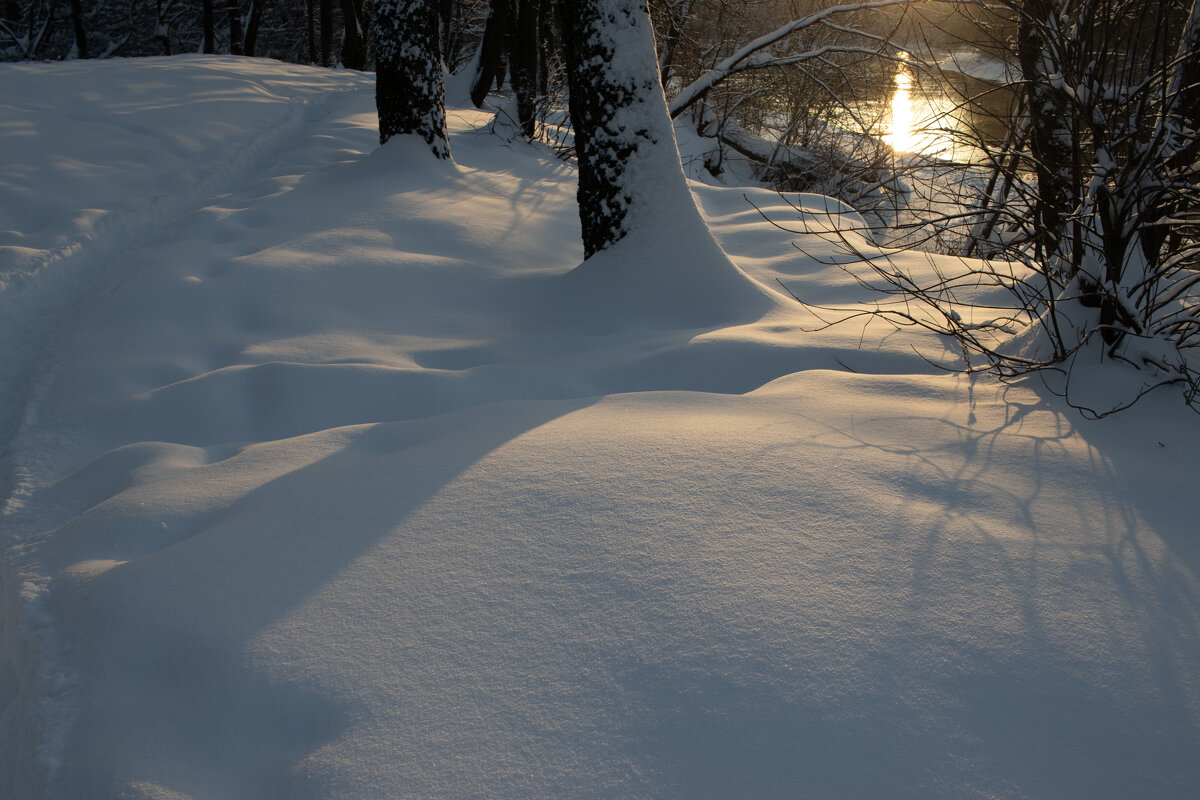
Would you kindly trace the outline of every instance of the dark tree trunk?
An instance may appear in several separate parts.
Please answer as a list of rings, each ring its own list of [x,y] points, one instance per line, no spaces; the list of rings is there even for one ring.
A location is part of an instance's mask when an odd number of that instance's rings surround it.
[[[455,0],[438,0],[439,30],[440,46],[445,57],[449,54],[452,45],[451,38],[451,33],[455,7]]]
[[[509,22],[509,0],[489,0],[489,10],[482,39],[479,48],[477,70],[471,90],[471,100],[476,107],[482,106],[496,78],[497,74],[501,74],[504,41]]]
[[[333,32],[333,0],[319,0],[320,30],[320,50],[321,54],[320,63],[323,67],[331,67]]]
[[[167,56],[172,55],[169,34],[169,29],[166,21],[163,16],[163,0],[157,0],[156,7],[156,14],[155,37],[157,39],[162,50],[162,54]]]
[[[398,135],[413,134],[421,137],[430,147],[437,158],[449,158],[445,121],[443,75],[436,0],[377,0],[375,5],[376,95],[381,144]]]
[[[558,38],[557,14],[558,10],[556,0],[541,0],[540,5],[539,37],[541,42],[539,50],[538,87],[537,91],[538,95],[544,97],[550,95],[550,80],[553,67],[553,59],[556,54],[561,52],[562,48]]]
[[[83,21],[83,14],[80,0],[70,0],[70,15],[73,28],[74,39],[76,55],[79,58],[85,59],[89,58],[86,37],[86,33]]]
[[[1060,12],[1060,3],[1055,0],[1025,0],[1018,31],[1018,56],[1027,95],[1027,106],[1030,120],[1029,143],[1038,185],[1038,197],[1035,210],[1035,225],[1042,259],[1053,260],[1065,233],[1066,220],[1073,206],[1070,177],[1074,154],[1070,104],[1050,82],[1050,73],[1063,70],[1062,53],[1052,53],[1047,35],[1047,27],[1055,23],[1054,17]]]
[[[305,0],[305,15],[307,50],[309,64],[318,64],[318,59],[317,40],[315,14],[316,10],[314,0]]]
[[[205,54],[215,54],[216,50],[215,45],[215,25],[214,0],[203,0],[202,5],[202,19],[203,37],[202,52]]]
[[[503,91],[506,76],[515,83],[513,54],[516,52],[517,46],[518,10],[519,0],[506,0],[508,23],[503,35],[503,40],[501,48],[502,54],[495,78],[495,88],[498,93]]]
[[[228,0],[226,8],[229,29],[230,55],[242,55],[244,41],[240,5],[236,0]]]
[[[519,122],[524,136],[532,140],[536,134],[536,110],[539,84],[538,77],[540,60],[539,39],[541,0],[520,0],[518,8],[517,33],[512,60],[512,74],[513,88],[516,98]]]
[[[363,33],[361,3],[354,0],[341,0],[344,24],[344,35],[342,57],[342,63],[347,68],[361,71],[365,69],[366,59],[365,37]]]
[[[661,80],[665,86],[670,77],[676,51],[681,40],[683,27],[685,23],[693,5],[693,0],[682,0],[668,11],[668,29],[661,47],[661,51],[659,60]]]
[[[266,0],[252,0],[249,12],[247,18],[247,25],[245,33],[243,52],[247,56],[254,56],[258,32],[260,27],[263,10]]]

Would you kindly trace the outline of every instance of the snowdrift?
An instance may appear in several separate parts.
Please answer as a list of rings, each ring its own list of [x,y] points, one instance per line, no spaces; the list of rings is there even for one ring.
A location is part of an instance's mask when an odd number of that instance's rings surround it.
[[[1184,797],[1200,779],[1200,550],[1193,498],[1199,439],[1195,417],[1168,396],[1153,396],[1117,419],[1087,424],[1035,384],[1007,387],[934,369],[955,356],[937,339],[861,325],[824,330],[778,286],[817,304],[875,300],[834,263],[849,256],[816,197],[801,253],[751,205],[793,222],[793,208],[768,192],[692,185],[697,204],[729,259],[690,264],[704,255],[666,229],[620,245],[581,271],[572,168],[541,148],[501,141],[476,110],[451,110],[453,163],[437,163],[399,142],[377,148],[370,76],[246,59],[194,57],[0,67],[0,346],[5,555],[0,573],[0,795],[16,798],[697,798],[710,797],[1083,798]]]

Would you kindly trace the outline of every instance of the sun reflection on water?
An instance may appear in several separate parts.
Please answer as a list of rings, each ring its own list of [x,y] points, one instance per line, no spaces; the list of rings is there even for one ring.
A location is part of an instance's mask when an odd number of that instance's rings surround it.
[[[894,78],[894,89],[890,104],[891,115],[889,129],[884,138],[895,152],[931,156],[944,156],[954,149],[954,136],[949,128],[953,127],[954,121],[951,116],[955,105],[944,96],[933,98],[917,90],[911,64],[911,55],[901,51]]]

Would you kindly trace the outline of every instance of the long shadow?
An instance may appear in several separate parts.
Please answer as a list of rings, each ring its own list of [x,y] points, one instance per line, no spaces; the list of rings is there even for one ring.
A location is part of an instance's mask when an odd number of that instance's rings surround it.
[[[69,619],[79,637],[74,656],[89,668],[73,689],[79,716],[71,732],[70,760],[63,764],[53,787],[64,796],[111,797],[159,786],[182,796],[236,798],[283,797],[303,799],[329,796],[327,785],[298,766],[323,744],[336,740],[355,718],[354,706],[300,677],[281,681],[286,665],[271,663],[271,674],[252,660],[253,644],[268,629],[287,618],[476,461],[512,439],[591,403],[576,401],[490,405],[438,417],[326,432],[288,442],[256,445],[199,470],[196,479],[236,480],[240,472],[280,457],[303,464],[250,491],[227,508],[204,514],[185,535],[164,532],[165,545],[59,591],[56,612]],[[123,561],[119,540],[103,543],[104,530],[94,530],[93,556]],[[132,528],[146,521],[127,515],[119,525]]]

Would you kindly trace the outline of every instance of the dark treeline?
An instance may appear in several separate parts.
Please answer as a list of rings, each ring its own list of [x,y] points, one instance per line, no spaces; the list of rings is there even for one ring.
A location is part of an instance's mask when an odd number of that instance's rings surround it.
[[[365,69],[372,66],[368,42],[371,0],[0,0],[0,60],[52,60],[207,53],[259,56],[297,63]],[[446,54],[457,60],[478,35],[487,2],[448,1]]]

